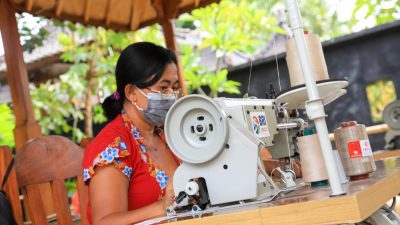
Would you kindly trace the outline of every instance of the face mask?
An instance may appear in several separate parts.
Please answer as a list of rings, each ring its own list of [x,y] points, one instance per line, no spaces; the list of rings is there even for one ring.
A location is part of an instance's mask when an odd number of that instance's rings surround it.
[[[135,103],[133,103],[143,114],[146,119],[152,124],[155,126],[160,127],[164,125],[164,123],[167,113],[170,108],[174,103],[176,101],[176,97],[175,94],[166,94],[150,92],[146,94],[142,91],[143,90],[138,89],[143,95],[147,97],[147,103],[148,101],[147,108],[143,109],[140,107]]]

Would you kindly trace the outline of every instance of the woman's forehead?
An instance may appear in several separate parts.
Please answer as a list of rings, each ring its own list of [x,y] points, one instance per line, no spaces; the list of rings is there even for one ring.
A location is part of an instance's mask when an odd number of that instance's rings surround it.
[[[172,82],[176,82],[174,81],[178,80],[177,66],[173,63],[171,63],[166,65],[164,72],[161,77],[160,82],[165,82],[167,81]]]

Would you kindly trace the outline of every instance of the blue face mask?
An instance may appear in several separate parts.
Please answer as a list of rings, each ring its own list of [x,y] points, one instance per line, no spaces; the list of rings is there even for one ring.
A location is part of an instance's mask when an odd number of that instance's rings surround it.
[[[152,124],[157,127],[160,127],[164,125],[165,120],[167,113],[171,106],[175,103],[176,99],[176,95],[174,94],[166,94],[151,92],[145,94],[142,90],[138,89],[143,95],[147,97],[147,102],[148,102],[146,110],[140,107],[135,103],[133,103],[143,114],[146,119],[147,120]]]

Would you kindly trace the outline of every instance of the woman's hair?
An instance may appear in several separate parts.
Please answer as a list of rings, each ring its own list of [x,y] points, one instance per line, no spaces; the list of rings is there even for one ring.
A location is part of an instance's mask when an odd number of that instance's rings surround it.
[[[115,71],[117,88],[117,94],[113,94],[109,96],[103,101],[102,106],[109,121],[113,120],[117,115],[121,113],[123,103],[125,99],[125,85],[132,84],[142,89],[153,85],[159,81],[167,65],[171,63],[177,64],[176,54],[173,51],[149,42],[139,42],[130,45],[123,50],[118,60]]]

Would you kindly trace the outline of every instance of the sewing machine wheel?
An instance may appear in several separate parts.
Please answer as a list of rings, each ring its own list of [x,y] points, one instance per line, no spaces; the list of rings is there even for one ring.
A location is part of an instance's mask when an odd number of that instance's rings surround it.
[[[383,115],[383,120],[391,129],[396,130],[400,130],[400,100],[398,100],[391,103],[384,108]]]
[[[225,114],[216,103],[206,96],[198,95],[189,95],[180,99],[172,106],[167,115],[165,123],[165,131],[167,143],[171,149],[179,158],[188,163],[197,164],[204,163],[214,158],[225,148],[228,136],[228,126]]]

